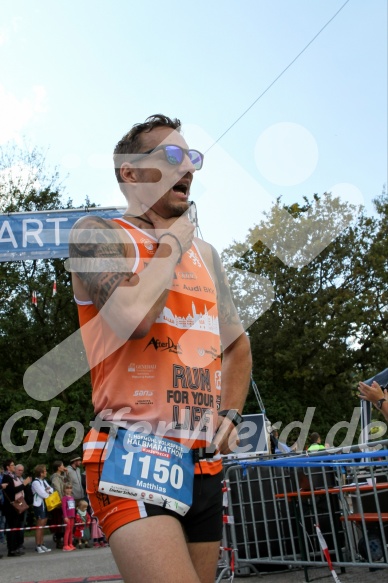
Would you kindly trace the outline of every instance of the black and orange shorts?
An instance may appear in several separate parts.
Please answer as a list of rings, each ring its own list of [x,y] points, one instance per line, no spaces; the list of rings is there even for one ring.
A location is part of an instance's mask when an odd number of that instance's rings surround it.
[[[86,490],[94,514],[98,519],[99,525],[108,539],[115,530],[131,522],[148,517],[166,515],[175,517],[182,525],[188,542],[211,542],[220,541],[222,537],[222,471],[213,475],[204,473],[196,474],[194,478],[193,501],[191,508],[185,516],[181,516],[167,508],[136,500],[108,495],[98,492],[98,487],[102,469],[101,456],[108,436],[104,433],[99,433],[96,440],[93,440],[93,452],[85,448],[83,463],[86,470]],[[85,443],[92,443],[86,436]]]

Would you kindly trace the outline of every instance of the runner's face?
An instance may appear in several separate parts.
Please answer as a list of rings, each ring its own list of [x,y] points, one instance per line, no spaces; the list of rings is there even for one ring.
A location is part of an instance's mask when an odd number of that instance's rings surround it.
[[[141,170],[138,174],[140,183],[137,188],[139,202],[151,208],[164,218],[177,217],[182,215],[189,207],[190,186],[192,182],[195,168],[186,154],[181,165],[172,165],[167,162],[165,154],[162,150],[158,150],[137,163]],[[180,134],[170,128],[160,127],[141,134],[141,151],[146,152],[160,145],[171,144],[187,149],[188,145]]]

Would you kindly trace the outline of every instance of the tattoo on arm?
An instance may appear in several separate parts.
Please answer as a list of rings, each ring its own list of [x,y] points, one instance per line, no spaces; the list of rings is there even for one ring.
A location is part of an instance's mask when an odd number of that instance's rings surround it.
[[[114,228],[110,222],[99,217],[91,216],[75,224],[71,232],[69,248],[71,269],[76,272],[83,283],[96,307],[100,310],[117,287],[124,282],[129,282],[134,274],[126,269],[126,263],[125,246],[119,235],[118,229]]]

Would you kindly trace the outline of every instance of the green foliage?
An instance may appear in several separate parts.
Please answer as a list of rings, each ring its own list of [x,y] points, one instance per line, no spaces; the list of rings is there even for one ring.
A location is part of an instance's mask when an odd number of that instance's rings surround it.
[[[28,396],[23,387],[23,376],[27,368],[78,328],[78,318],[73,296],[70,274],[65,270],[63,260],[51,259],[0,263],[0,397],[1,401],[0,424],[2,431],[2,441],[0,449],[0,460],[11,456],[31,470],[37,463],[46,463],[50,467],[53,460],[63,458],[66,463],[71,452],[71,445],[75,436],[75,429],[69,428],[60,441],[60,446],[70,448],[68,452],[55,450],[54,439],[59,429],[70,421],[78,422],[86,431],[93,415],[89,375],[86,375],[55,399],[47,402],[38,402]],[[47,176],[44,155],[36,149],[32,151],[13,149],[0,151],[0,212],[52,210],[72,207],[71,199],[64,203],[62,199],[62,190],[56,171]],[[10,435],[12,443],[22,448],[26,444],[27,451],[11,452],[6,440],[8,428],[12,429]],[[37,292],[38,304],[33,306],[31,299],[33,290]],[[57,284],[57,295],[53,295],[53,281]],[[21,412],[23,416],[18,419],[12,416]]]
[[[283,426],[295,420],[303,420],[307,407],[316,407],[312,428],[324,436],[334,424],[350,418],[359,401],[354,391],[359,380],[369,378],[388,365],[387,319],[388,197],[385,193],[375,201],[376,214],[368,218],[362,210],[349,222],[356,209],[325,194],[285,208],[278,200],[265,219],[249,233],[246,242],[233,244],[223,255],[242,318],[246,322],[254,322],[249,328],[254,360],[254,377],[272,422],[281,421]],[[78,319],[71,286],[71,278],[60,259],[0,263],[0,384],[2,441],[0,456],[9,457],[9,444],[5,443],[7,423],[12,422],[11,441],[21,447],[28,442],[33,446],[11,455],[31,469],[37,462],[50,464],[54,459],[69,458],[77,427],[86,431],[93,416],[89,375],[82,378],[50,402],[37,402],[28,396],[23,387],[23,376],[27,368],[78,328]],[[63,202],[57,171],[47,176],[44,156],[37,150],[0,150],[0,212],[48,210],[72,207],[72,201]],[[340,234],[312,260],[308,259],[315,241],[326,241],[327,233],[335,228]],[[245,412],[258,412],[254,396],[250,393]],[[56,441],[57,432],[68,423],[75,425]],[[38,306],[33,305],[31,299],[33,290],[38,294]],[[262,277],[247,279],[244,274],[249,272]],[[57,296],[52,293],[54,279],[57,283]],[[295,221],[290,221],[283,211],[288,211]],[[18,420],[12,416],[25,412]],[[254,316],[259,310],[263,314],[258,318]],[[86,207],[95,206],[86,200]],[[338,432],[338,442],[344,435]]]
[[[241,297],[252,292],[244,287],[244,277],[234,269],[249,271],[269,280],[273,286],[274,302],[249,329],[254,361],[253,374],[266,408],[267,415],[272,422],[281,421],[282,427],[295,420],[303,421],[307,407],[316,407],[311,429],[325,436],[331,427],[340,421],[350,421],[354,407],[360,406],[356,388],[359,380],[365,380],[388,366],[387,313],[388,198],[385,193],[375,201],[376,215],[368,218],[363,210],[341,203],[326,193],[321,197],[315,196],[311,203],[306,198],[304,206],[280,207],[280,199],[259,225],[251,230],[244,244],[235,244],[224,252],[223,259],[229,273],[237,303],[243,306],[243,312],[259,306],[269,294],[258,284],[250,306]],[[342,221],[348,224],[313,260],[300,267],[289,266],[306,253],[298,247],[301,240],[297,229],[306,219],[306,215],[317,224],[316,230],[309,233],[311,239],[323,237],[324,224],[337,228]],[[282,212],[285,208],[296,220],[291,231],[284,228]],[[245,412],[257,412],[257,405],[254,395],[250,393]],[[344,436],[343,430],[338,433],[337,442],[341,443]],[[282,249],[284,262],[276,256],[278,249]]]

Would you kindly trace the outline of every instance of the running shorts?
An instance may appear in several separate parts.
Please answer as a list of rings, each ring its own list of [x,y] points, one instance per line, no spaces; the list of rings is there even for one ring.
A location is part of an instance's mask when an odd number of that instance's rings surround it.
[[[194,475],[193,502],[191,508],[185,516],[181,516],[167,508],[139,501],[121,497],[111,496],[98,492],[98,486],[103,465],[96,459],[84,459],[83,463],[86,470],[86,490],[94,514],[97,518],[100,526],[108,539],[113,532],[124,525],[137,520],[153,516],[167,515],[176,518],[182,525],[188,542],[211,542],[220,541],[222,537],[222,482],[223,476],[222,471],[212,475],[203,473]]]

